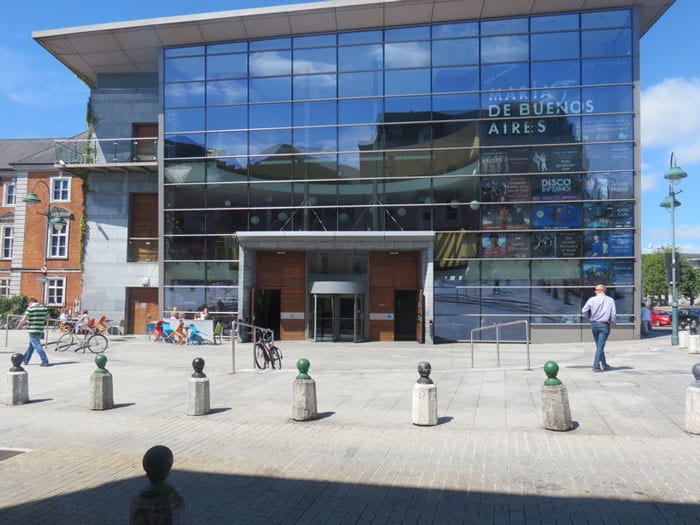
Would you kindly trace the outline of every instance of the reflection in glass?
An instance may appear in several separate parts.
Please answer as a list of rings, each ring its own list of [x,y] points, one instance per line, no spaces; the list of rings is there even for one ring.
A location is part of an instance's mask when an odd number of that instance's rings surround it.
[[[371,72],[351,73],[338,74],[338,97],[377,96],[382,95],[384,91],[383,84],[383,75],[381,71],[369,71]]]
[[[433,92],[477,91],[479,87],[479,73],[478,66],[473,66],[469,67],[434,68],[432,73],[433,87]]]
[[[185,81],[200,80],[204,79],[204,56],[192,57],[170,58],[165,61],[164,68],[164,82],[170,82]]]
[[[291,129],[274,129],[276,130],[253,131],[249,132],[249,153],[252,155],[263,155],[272,154],[289,153],[291,142]]]
[[[166,162],[164,170],[164,181],[166,184],[171,183],[181,184],[187,182],[201,182],[205,180],[205,175],[204,164],[200,161],[194,161],[192,162]],[[166,198],[166,207],[170,206]]]
[[[538,88],[549,87],[559,87],[576,86],[581,83],[580,60],[567,60],[565,61],[539,62],[533,62],[531,65],[531,79],[532,87]]]
[[[293,177],[294,167],[298,159],[290,155],[276,155],[265,158],[254,158],[249,166],[249,170],[251,181],[262,180],[277,180],[290,179]]]
[[[589,144],[584,146],[584,154],[588,160],[588,169],[593,171],[612,170],[631,170],[634,166],[634,148],[632,142],[628,143],[608,144]]]
[[[436,40],[432,42],[432,66],[445,66],[467,64],[478,64],[479,52],[479,40],[475,38],[461,38],[463,39]]]
[[[414,26],[412,27],[404,27],[388,29],[384,30],[384,38],[387,42],[398,41],[405,41],[422,40],[430,38],[430,26]]]
[[[295,36],[292,40],[294,49],[309,47],[332,46],[336,45],[336,34],[332,33],[333,34],[317,34],[306,36]]]
[[[482,73],[482,78],[481,82],[483,90],[510,89],[528,86],[529,70],[528,64],[524,63],[517,64],[485,65],[481,67]]]
[[[250,128],[262,128],[285,127],[290,127],[292,123],[291,108],[291,103],[276,103],[274,104],[251,104],[249,107],[249,124]]]
[[[202,82],[193,82],[191,83],[176,83],[164,85],[164,107],[195,106],[204,105],[205,84]]]
[[[337,151],[337,128],[333,127],[327,128],[298,128],[294,130],[294,138],[293,145],[296,150],[306,152]]]
[[[632,55],[632,38],[631,29],[626,28],[622,29],[618,29],[587,31],[581,32],[582,44],[582,56],[586,57],[599,56],[628,55]]]
[[[581,24],[583,28],[595,28],[608,27],[627,26],[631,25],[631,10],[619,10],[615,11],[611,10],[594,12],[587,13],[585,12],[581,14]]]
[[[247,111],[247,106],[235,106],[211,107],[207,107],[207,130],[229,130],[244,129],[248,128]]]
[[[487,63],[526,61],[529,59],[529,47],[527,35],[507,35],[509,36],[486,37],[481,39],[481,63]]]
[[[385,91],[387,95],[430,93],[431,81],[431,73],[430,69],[413,69],[411,70],[397,70],[385,72]]]
[[[316,101],[312,102],[294,102],[293,107],[294,126],[301,126],[326,125],[331,125],[336,123],[337,119],[336,111],[337,105],[335,101]]]
[[[241,80],[232,80],[210,81],[207,84],[207,102],[209,105],[222,104],[232,104],[246,102],[248,94],[247,87],[247,81],[243,79]]]
[[[247,51],[247,42],[228,42],[226,43],[212,44],[208,44],[206,47],[208,55],[220,54],[235,53],[243,53]]]
[[[204,207],[206,203],[205,196],[205,186],[200,184],[187,184],[189,185],[165,186],[164,193],[165,205],[166,209],[189,208],[199,208]]]
[[[204,143],[205,135],[202,133],[193,133],[189,134],[167,135],[165,138],[165,154],[166,158],[202,157],[206,155]]]
[[[242,54],[224,55],[209,55],[207,58],[207,79],[239,78],[243,78],[247,76],[247,71],[248,59],[247,54]]]
[[[291,47],[291,38],[281,37],[283,38],[271,38],[267,39],[253,40],[249,41],[249,46],[251,51],[257,50],[276,49],[287,49]]]
[[[206,238],[199,236],[166,236],[164,239],[164,258],[166,261],[171,260],[193,260],[206,258]]]
[[[277,78],[266,78],[250,79],[249,83],[250,93],[249,98],[250,102],[260,102],[282,100],[291,100],[291,77],[279,77]]]
[[[178,47],[168,48],[164,49],[164,55],[166,58],[184,56],[204,55],[205,46],[186,46],[184,47]]]
[[[186,109],[170,109],[165,112],[165,132],[171,132],[194,131],[200,131],[204,130],[204,108],[188,108]]]
[[[248,206],[248,184],[210,184],[206,188],[206,199],[208,208],[229,208],[244,207]]]
[[[383,39],[383,30],[366,30],[368,31],[344,32],[338,33],[338,41],[339,45],[348,44],[353,44],[377,42],[381,42]]]
[[[384,45],[385,66],[387,69],[425,67],[430,66],[431,55],[430,50],[430,43],[425,40],[420,42],[411,42],[389,43]]]
[[[252,52],[249,56],[249,77],[255,77],[287,75],[291,74],[292,67],[291,56],[291,51],[270,51],[266,52]]]
[[[590,100],[594,101],[595,113],[618,112],[633,112],[633,91],[632,86],[611,86],[609,87],[582,88],[582,98],[585,100]]]
[[[533,32],[547,32],[552,31],[575,30],[579,29],[579,14],[564,14],[562,15],[552,15],[532,17],[530,21],[530,30]]]
[[[337,87],[336,82],[336,75],[332,74],[318,74],[316,75],[294,76],[293,83],[294,95],[296,100],[305,99],[336,98],[336,91]]]
[[[338,71],[353,71],[379,69],[383,69],[383,46],[379,44],[362,45],[338,48]]]
[[[631,57],[615,57],[611,58],[588,59],[582,61],[583,81],[586,84],[596,84],[627,83],[632,82],[633,74]]]
[[[234,155],[237,156],[247,154],[247,136],[249,135],[245,132],[211,132],[207,134],[207,155],[211,157],[218,156]]]
[[[537,34],[531,36],[531,60],[547,60],[556,59],[575,58],[579,56],[579,32],[568,32],[551,33]]]
[[[336,48],[314,48],[312,49],[298,49],[294,51],[293,66],[293,70],[294,74],[311,74],[327,72],[334,72],[336,69]]]

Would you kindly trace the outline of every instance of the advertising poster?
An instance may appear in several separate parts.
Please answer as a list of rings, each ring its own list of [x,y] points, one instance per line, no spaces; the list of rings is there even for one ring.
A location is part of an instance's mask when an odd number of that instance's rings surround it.
[[[532,227],[536,229],[573,229],[581,227],[581,209],[579,205],[575,204],[542,204],[542,205],[532,205]]]
[[[580,257],[582,252],[581,247],[582,244],[581,239],[581,232],[557,232],[557,257],[562,258],[571,258]]]
[[[559,147],[541,148],[534,148],[532,152],[531,161],[532,172],[560,172],[581,171],[581,150],[579,146],[557,146]]]
[[[614,283],[618,285],[633,285],[633,261],[613,261],[612,264],[613,269]]]
[[[609,174],[585,174],[583,177],[583,199],[588,200],[607,200],[609,197]]]
[[[506,149],[486,150],[482,151],[481,156],[480,173],[485,174],[529,173],[530,169],[530,160],[529,149],[525,148],[516,148],[512,149]]]
[[[607,260],[600,261],[583,261],[582,266],[582,284],[592,286],[601,283],[607,284],[613,282],[613,261]]]
[[[634,239],[632,231],[610,231],[607,236],[608,248],[608,253],[610,257],[632,257],[634,254]]]
[[[530,210],[528,205],[517,205],[504,204],[500,205],[482,206],[482,229],[529,229],[530,225]]]
[[[532,257],[555,257],[556,251],[556,233],[550,232],[544,233],[533,233],[532,238]]]
[[[506,243],[506,234],[501,233],[482,234],[481,253],[482,257],[486,258],[503,257],[507,256]]]
[[[482,180],[481,193],[481,202],[505,202],[526,201],[530,200],[529,178],[525,176],[511,176],[509,177],[502,177],[486,179]]]
[[[569,200],[579,200],[581,197],[581,179],[579,174],[549,176],[535,175],[531,176],[532,182],[532,200],[538,201]]]
[[[507,255],[510,257],[521,258],[525,258],[529,257],[530,250],[529,249],[529,235],[524,233],[520,234],[516,233],[511,233],[506,235],[506,245]]]
[[[591,203],[584,203],[584,228],[628,228],[634,226],[634,206],[632,202],[623,202]]]
[[[603,176],[607,175],[609,199],[633,199],[634,195],[633,174],[630,172],[620,172],[622,173],[608,174],[604,174]]]
[[[584,142],[596,142],[627,141],[632,140],[633,123],[633,119],[632,115],[625,114],[623,115],[610,115],[583,117],[583,130],[582,137]]]
[[[608,231],[589,231],[591,230],[583,232],[584,246],[584,257],[609,257]]]

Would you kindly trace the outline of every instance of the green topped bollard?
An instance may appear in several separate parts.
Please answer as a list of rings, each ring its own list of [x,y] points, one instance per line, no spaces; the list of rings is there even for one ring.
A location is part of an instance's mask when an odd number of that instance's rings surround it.
[[[147,475],[149,482],[132,502],[130,513],[130,525],[147,525],[160,524],[179,525],[185,523],[185,501],[175,488],[166,481],[172,467],[174,460],[172,452],[167,446],[157,445],[150,448],[143,456],[142,465]]]
[[[566,388],[557,377],[559,366],[555,361],[547,361],[544,366],[544,370],[547,376],[541,389],[542,395],[543,425],[545,429],[559,431],[567,431],[574,428],[571,416],[568,396]]]
[[[297,370],[299,372],[294,381],[293,390],[292,415],[292,419],[296,421],[305,421],[317,419],[318,415],[317,409],[316,390],[315,381],[309,376],[308,372],[310,365],[308,359],[302,358],[297,361]]]
[[[92,374],[90,378],[89,407],[92,410],[104,410],[114,408],[113,395],[113,386],[112,375],[105,367],[108,358],[102,354],[95,356],[95,361],[97,368]]]

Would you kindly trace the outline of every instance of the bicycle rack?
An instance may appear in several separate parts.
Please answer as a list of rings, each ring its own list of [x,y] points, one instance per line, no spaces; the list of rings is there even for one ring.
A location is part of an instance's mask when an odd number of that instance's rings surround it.
[[[517,320],[517,321],[495,324],[489,326],[471,329],[470,334],[471,356],[471,364],[472,368],[475,368],[474,354],[474,333],[484,330],[495,329],[496,333],[496,341],[497,365],[500,369],[501,364],[500,357],[500,328],[502,327],[523,324],[525,325],[526,337],[525,344],[526,342],[527,366],[527,370],[531,370],[530,351],[530,339],[529,322],[526,320]],[[514,341],[518,343],[522,341]]]
[[[272,329],[251,324],[238,320],[233,319],[231,326],[231,332],[232,354],[232,374],[235,374],[235,344],[238,337],[238,327],[244,327],[249,328],[254,330],[253,335],[253,341],[257,340],[256,336],[258,331],[262,332],[263,337],[274,335],[274,331]]]

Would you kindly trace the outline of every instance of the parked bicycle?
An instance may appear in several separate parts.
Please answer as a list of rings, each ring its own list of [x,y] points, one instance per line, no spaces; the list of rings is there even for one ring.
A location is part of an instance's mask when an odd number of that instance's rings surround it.
[[[98,354],[102,353],[107,349],[109,342],[106,336],[99,332],[99,328],[93,327],[87,327],[81,330],[77,331],[75,326],[72,326],[69,331],[62,334],[56,342],[55,351],[65,351],[75,346],[74,352],[81,350],[85,352],[86,349],[93,353]]]
[[[274,369],[281,369],[282,365],[282,354],[278,347],[274,346],[274,334],[272,330],[265,330],[260,332],[260,336],[254,346],[254,361],[257,368],[262,369],[267,368],[268,364]]]

